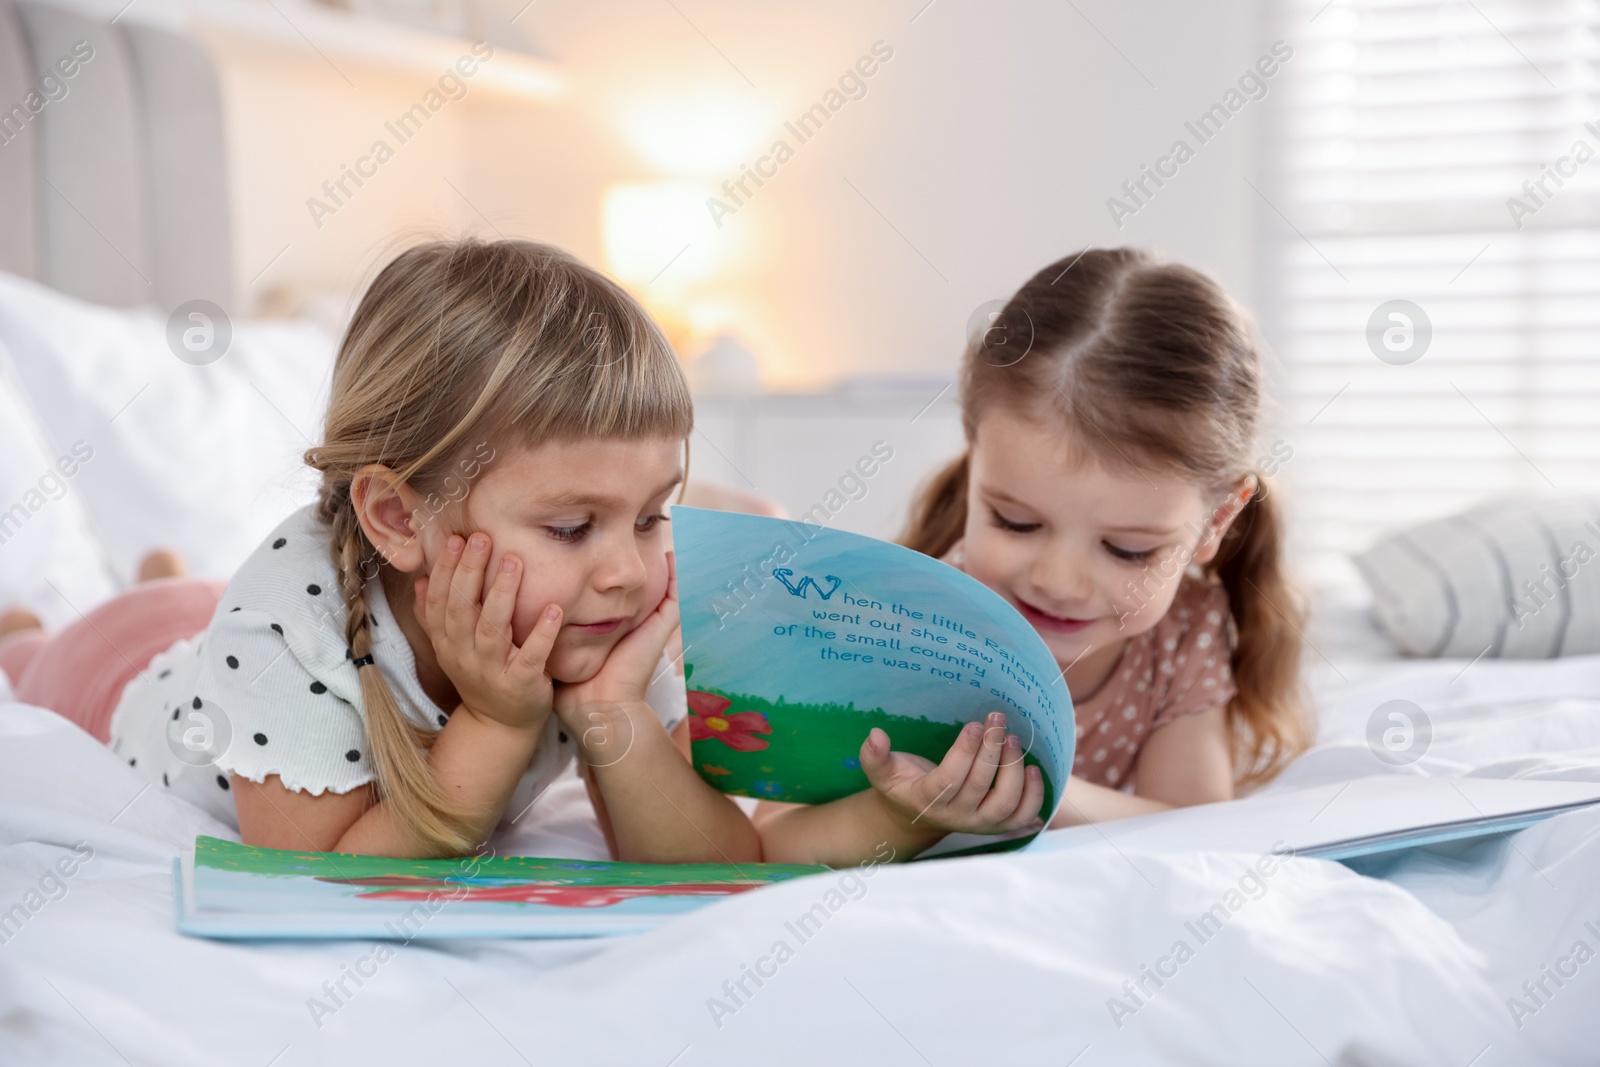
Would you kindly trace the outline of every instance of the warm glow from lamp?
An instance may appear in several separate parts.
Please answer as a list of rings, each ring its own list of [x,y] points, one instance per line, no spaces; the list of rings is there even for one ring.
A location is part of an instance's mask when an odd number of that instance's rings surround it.
[[[638,98],[620,113],[622,133],[656,179],[615,183],[604,192],[601,210],[601,239],[606,269],[635,292],[678,349],[687,356],[700,351],[714,336],[736,325],[742,316],[726,299],[732,274],[748,265],[741,261],[749,227],[719,226],[708,205],[723,182],[739,175],[742,165],[756,156],[776,118],[766,103],[744,95],[710,90],[692,91]]]
[[[747,328],[739,308],[724,301],[706,299],[695,301],[685,309],[685,318],[696,337],[711,337],[724,332],[737,332]]]
[[[602,208],[602,240],[607,267],[617,278],[632,285],[659,288],[662,293],[681,291],[686,285],[710,278],[721,265],[723,245],[717,237],[705,204],[712,192],[700,183],[670,180],[614,184],[605,192]]]
[[[624,135],[649,166],[669,175],[722,177],[735,172],[754,152],[767,130],[776,123],[766,106],[752,100],[719,93],[707,92],[675,99],[649,98],[630,107],[623,122]]]

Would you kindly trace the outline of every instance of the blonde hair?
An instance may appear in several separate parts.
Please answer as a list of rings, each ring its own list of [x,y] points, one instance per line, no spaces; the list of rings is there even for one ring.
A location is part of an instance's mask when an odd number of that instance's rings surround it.
[[[371,561],[381,559],[361,526],[350,492],[353,477],[366,464],[382,463],[424,497],[446,485],[465,454],[485,442],[530,448],[547,441],[597,438],[686,437],[692,429],[692,400],[677,357],[656,323],[618,285],[559,249],[527,241],[465,239],[424,243],[395,256],[374,279],[355,311],[336,358],[322,443],[304,452],[304,462],[322,473],[317,515],[330,529],[330,550],[347,615],[345,635],[352,659],[368,655],[372,647],[371,620],[365,596]],[[425,759],[436,734],[409,721],[379,669],[358,671],[379,795],[400,823],[440,850],[463,855],[477,846],[461,830],[462,809],[440,788]]]
[[[960,370],[963,425],[970,446],[981,414],[993,406],[1070,428],[1077,443],[1115,464],[1137,455],[1221,495],[1251,472],[1260,405],[1259,358],[1247,316],[1212,278],[1190,267],[1165,263],[1138,249],[1089,249],[1042,269],[1013,296],[990,327],[967,347]],[[1267,781],[1310,744],[1311,721],[1299,674],[1303,609],[1284,565],[1282,508],[1259,474],[1259,487],[1236,515],[1204,573],[1225,588],[1237,636],[1231,662],[1237,693],[1227,709],[1237,780],[1244,786]],[[932,477],[920,493],[901,544],[940,557],[962,536],[966,523],[970,449]]]

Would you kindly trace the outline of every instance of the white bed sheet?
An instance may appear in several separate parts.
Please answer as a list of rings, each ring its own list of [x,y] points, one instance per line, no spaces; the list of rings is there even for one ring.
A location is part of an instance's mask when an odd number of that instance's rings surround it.
[[[403,947],[332,1013],[315,1020],[309,1002],[375,948],[371,942],[245,946],[184,938],[174,932],[168,874],[171,858],[198,833],[227,834],[201,813],[152,789],[88,737],[45,710],[0,704],[0,910],[25,897],[47,866],[85,840],[96,855],[0,948],[0,1064],[116,1064],[525,1063],[708,1064],[968,1064],[1022,1056],[1056,1064],[1537,1064],[1592,1064],[1600,1044],[1600,961],[1587,961],[1559,987],[1544,975],[1581,941],[1600,949],[1600,852],[1600,812],[1567,814],[1510,837],[1385,860],[1379,880],[1327,861],[1289,860],[1204,944],[1186,926],[1239,886],[1248,855],[1119,855],[1101,850],[940,861],[878,870],[857,898],[838,874],[734,898],[641,937],[612,941],[419,943]],[[1600,656],[1545,663],[1388,662],[1337,658],[1313,671],[1325,740],[1269,789],[1383,772],[1364,744],[1365,720],[1379,703],[1398,696],[1417,701],[1435,721],[1431,751],[1402,772],[1600,779]],[[597,856],[602,848],[576,778],[558,785],[503,850]],[[785,939],[795,953],[738,1003],[723,989]],[[1182,938],[1194,953],[1146,996],[1126,992]],[[843,902],[804,944],[787,926],[832,888]],[[1543,979],[1548,993],[1534,1006],[1522,986]],[[1510,996],[1537,1010],[1512,1017]],[[714,1019],[710,997],[736,1010]]]

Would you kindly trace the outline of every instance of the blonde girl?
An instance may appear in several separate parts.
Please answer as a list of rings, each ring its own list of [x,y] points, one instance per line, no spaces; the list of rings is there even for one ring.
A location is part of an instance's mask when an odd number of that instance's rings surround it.
[[[1039,632],[1063,671],[1075,708],[1075,761],[1055,827],[1231,798],[1237,789],[1266,781],[1308,745],[1309,724],[1299,685],[1300,613],[1283,567],[1281,510],[1254,463],[1261,390],[1258,353],[1246,316],[1215,281],[1200,272],[1132,249],[1088,250],[1052,264],[1030,279],[964,353],[960,379],[966,451],[932,478],[917,502],[903,544],[957,565],[1007,599]],[[862,746],[861,763],[874,789],[828,806],[757,811],[769,859],[866,857],[883,838],[909,853],[951,830],[986,832],[1016,828],[1022,815],[1004,802],[1021,793],[1014,781],[997,802],[1008,767],[1002,719],[989,722],[978,755],[934,765],[891,748],[879,731]]]
[[[465,855],[526,812],[569,761],[579,760],[614,855],[634,861],[743,861],[759,858],[759,839],[738,807],[700,781],[689,763],[682,680],[662,651],[678,620],[664,510],[681,483],[692,401],[673,351],[649,317],[616,285],[559,250],[522,241],[428,243],[400,254],[381,271],[360,302],[337,355],[322,441],[304,455],[322,477],[317,501],[283,520],[229,582],[203,632],[158,654],[124,691],[109,730],[112,746],[156,785],[195,802],[257,845],[403,856]]]

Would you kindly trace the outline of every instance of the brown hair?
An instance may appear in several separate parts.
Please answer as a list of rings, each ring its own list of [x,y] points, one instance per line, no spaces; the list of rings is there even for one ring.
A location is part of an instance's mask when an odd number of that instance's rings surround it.
[[[553,439],[686,437],[692,429],[692,401],[675,353],[655,323],[617,284],[558,249],[524,240],[428,242],[400,253],[379,272],[358,305],[335,360],[323,442],[304,453],[305,462],[322,473],[317,515],[330,529],[330,549],[347,615],[345,636],[353,658],[365,657],[373,647],[365,584],[385,565],[364,532],[350,495],[352,478],[367,463],[385,464],[422,496],[432,499],[450,484],[466,454],[487,442],[528,448]],[[379,794],[401,823],[440,850],[464,855],[479,843],[467,840],[459,825],[461,810],[442,790],[426,764],[426,751],[437,735],[410,722],[379,669],[358,671]],[[446,507],[441,522],[460,519]]]
[[[969,449],[930,479],[919,495],[902,544],[941,557],[961,538],[966,522],[970,447],[980,416],[993,406],[1074,431],[1074,441],[1112,464],[1149,463],[1190,480],[1219,497],[1251,471],[1260,404],[1259,360],[1248,318],[1215,281],[1195,269],[1163,262],[1138,249],[1091,249],[1048,266],[1030,279],[965,351],[960,374],[963,425]],[[1249,785],[1266,781],[1310,744],[1310,720],[1299,677],[1303,610],[1284,569],[1282,516],[1279,505],[1263,480],[1239,512],[1203,571],[1226,589],[1237,637],[1231,660],[1237,693],[1227,708],[1238,782]]]

